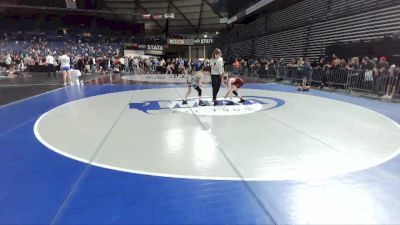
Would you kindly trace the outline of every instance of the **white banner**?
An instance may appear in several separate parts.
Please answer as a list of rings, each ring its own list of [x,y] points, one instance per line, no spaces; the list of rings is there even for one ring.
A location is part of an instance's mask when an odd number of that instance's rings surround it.
[[[211,44],[213,43],[213,39],[209,38],[204,38],[200,39],[195,39],[193,40],[193,44],[198,45],[204,45]]]
[[[231,18],[227,21],[227,24],[230,24],[234,22],[238,19],[237,16],[235,16]]]
[[[156,14],[152,15],[153,19],[158,20],[162,19],[163,17],[163,15],[161,14]]]
[[[185,39],[168,39],[168,44],[175,45],[185,45]]]
[[[76,9],[76,1],[72,0],[66,0],[66,8],[71,9]]]
[[[224,18],[220,18],[220,23],[226,24],[228,22],[228,18],[226,17],[222,17]]]
[[[151,14],[143,14],[142,17],[144,19],[150,19],[151,18]]]
[[[166,13],[165,15],[164,13],[164,18],[169,19],[174,19],[174,13]]]
[[[130,57],[134,57],[146,55],[145,54],[143,50],[124,50],[124,56]]]

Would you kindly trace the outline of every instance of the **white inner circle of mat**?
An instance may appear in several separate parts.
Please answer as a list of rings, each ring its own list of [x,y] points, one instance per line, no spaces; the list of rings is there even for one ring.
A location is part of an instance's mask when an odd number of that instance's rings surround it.
[[[400,126],[386,117],[368,109],[344,102],[308,95],[261,90],[243,89],[241,94],[245,96],[265,96],[282,99],[287,102],[281,107],[239,116],[203,116],[178,112],[165,107],[160,103],[183,97],[187,89],[164,88],[113,93],[91,97],[65,104],[53,109],[40,117],[35,124],[34,131],[38,140],[50,149],[67,157],[97,166],[122,171],[141,174],[171,177],[201,179],[240,180],[289,180],[315,178],[340,175],[373,167],[390,159],[398,154],[400,143]],[[159,104],[162,109],[145,112],[128,107],[129,103],[144,103],[149,106]],[[212,90],[207,90],[205,94],[210,95]]]

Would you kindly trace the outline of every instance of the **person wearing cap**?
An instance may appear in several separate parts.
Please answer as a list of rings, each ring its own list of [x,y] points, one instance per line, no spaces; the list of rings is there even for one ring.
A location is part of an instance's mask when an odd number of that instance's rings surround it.
[[[211,74],[213,94],[213,97],[214,105],[218,105],[217,97],[221,84],[222,77],[224,76],[224,62],[222,57],[221,56],[222,54],[220,49],[216,48],[213,52],[210,60]]]

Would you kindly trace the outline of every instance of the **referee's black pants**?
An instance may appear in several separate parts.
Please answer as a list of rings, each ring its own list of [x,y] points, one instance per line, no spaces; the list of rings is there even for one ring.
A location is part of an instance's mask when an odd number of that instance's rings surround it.
[[[212,81],[213,97],[213,101],[216,101],[217,97],[217,95],[219,91],[221,84],[221,76],[219,75],[211,75]]]
[[[56,73],[55,68],[53,64],[48,64],[47,67],[48,77],[50,77],[50,73],[53,72],[54,76],[55,77],[56,77]]]

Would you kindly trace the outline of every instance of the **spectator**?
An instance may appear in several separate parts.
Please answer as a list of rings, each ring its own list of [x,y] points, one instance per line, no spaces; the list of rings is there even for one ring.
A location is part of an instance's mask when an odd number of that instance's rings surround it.
[[[299,65],[295,58],[294,57],[288,65],[287,64],[288,70],[288,77],[293,78],[297,77],[297,69]]]
[[[301,91],[309,91],[311,87],[311,85],[308,78],[307,77],[303,77],[303,79],[298,85],[298,89],[296,90]]]
[[[340,59],[340,60],[338,68],[343,69],[345,69],[346,68],[348,63],[347,63],[346,59]]]
[[[234,59],[236,60],[233,62],[233,74],[237,75],[238,73],[239,75],[240,67],[240,63],[238,59]]]
[[[306,57],[304,60],[303,66],[303,70],[302,72],[305,77],[310,78],[312,73],[312,69],[311,64],[309,58]]]
[[[55,77],[56,77],[55,64],[56,63],[54,57],[52,55],[51,51],[49,51],[47,56],[46,57],[46,62],[48,74],[48,77],[50,77],[50,73],[53,72],[54,76]]]
[[[389,63],[387,61],[386,57],[380,57],[379,61],[377,65],[377,68],[378,76],[380,76],[386,73],[387,72],[388,72],[389,67]]]
[[[386,94],[382,97],[391,99],[396,92],[396,87],[399,88],[399,68],[396,68],[396,66],[392,64],[388,70],[388,82],[386,88]]]
[[[359,59],[358,57],[352,57],[350,63],[345,67],[348,69],[350,69],[357,70],[361,68],[360,66]]]
[[[361,69],[365,71],[364,76],[365,81],[368,82],[372,82],[373,80],[373,71],[375,67],[375,66],[374,62],[369,59],[368,57],[364,57],[362,60],[362,62]]]

